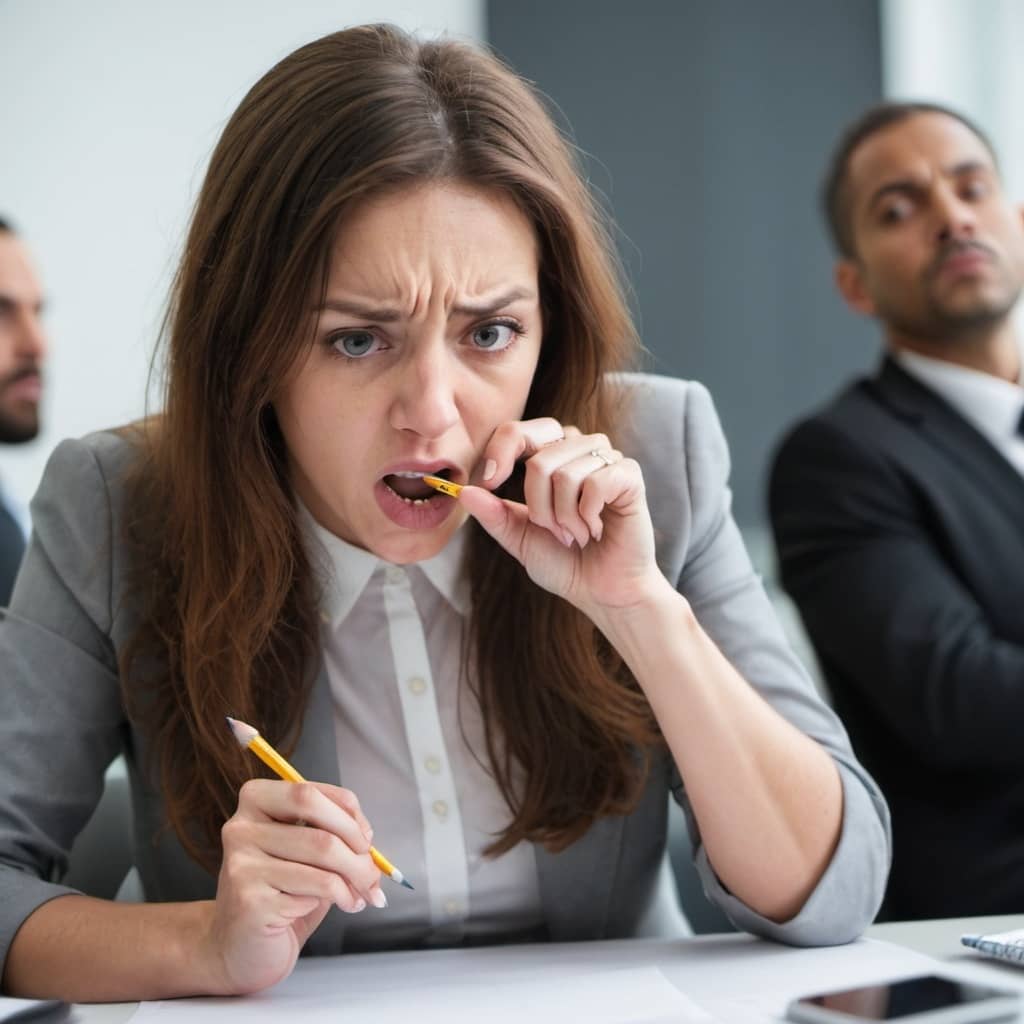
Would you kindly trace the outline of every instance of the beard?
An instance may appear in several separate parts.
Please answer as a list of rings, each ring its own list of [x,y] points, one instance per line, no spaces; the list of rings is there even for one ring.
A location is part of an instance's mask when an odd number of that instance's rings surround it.
[[[983,338],[1007,321],[1022,291],[1022,282],[1014,277],[994,252],[978,243],[954,242],[944,247],[923,274],[918,303],[908,302],[905,296],[877,296],[877,307],[879,318],[900,334],[939,344],[955,344]],[[990,258],[997,275],[988,282],[975,282],[968,295],[961,294],[972,283],[964,281],[953,287],[943,284],[942,272],[947,259],[966,251],[982,251]]]
[[[8,387],[23,377],[38,374],[38,367],[33,366],[14,371],[0,382],[0,444],[21,444],[35,439],[40,431],[38,404],[21,402],[13,403],[8,400],[5,393]]]

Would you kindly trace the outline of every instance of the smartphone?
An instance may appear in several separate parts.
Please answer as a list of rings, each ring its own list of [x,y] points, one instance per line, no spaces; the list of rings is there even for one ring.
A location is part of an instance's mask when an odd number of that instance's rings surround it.
[[[935,975],[922,975],[887,983],[841,990],[803,997],[791,1002],[787,1009],[787,1019],[802,1024],[856,1024],[860,1022],[895,1021],[905,1024],[978,1024],[1016,1019],[1022,1007],[1021,994],[1015,991],[994,988]]]

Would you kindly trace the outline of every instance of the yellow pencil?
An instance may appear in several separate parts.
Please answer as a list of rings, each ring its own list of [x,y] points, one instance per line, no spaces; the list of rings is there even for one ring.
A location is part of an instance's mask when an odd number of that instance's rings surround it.
[[[255,754],[282,779],[292,782],[305,782],[304,777],[265,740],[261,737],[257,730],[243,722],[226,716],[230,728],[238,743]],[[377,850],[371,845],[369,853],[376,866],[386,875],[394,881],[411,890],[414,888],[404,875]]]
[[[457,499],[463,487],[443,478],[427,475],[422,477],[423,482],[433,487],[440,492]]]

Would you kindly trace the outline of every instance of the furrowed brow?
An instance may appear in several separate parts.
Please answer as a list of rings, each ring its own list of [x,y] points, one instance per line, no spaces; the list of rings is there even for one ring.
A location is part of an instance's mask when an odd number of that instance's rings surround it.
[[[527,300],[535,300],[535,293],[531,290],[523,288],[515,288],[492,299],[483,300],[477,303],[466,302],[457,304],[453,309],[455,313],[469,317],[485,317],[518,301]]]
[[[391,323],[402,319],[402,313],[397,309],[386,307],[374,307],[351,300],[327,300],[318,308],[317,312],[331,311],[354,317],[361,320],[383,323]]]

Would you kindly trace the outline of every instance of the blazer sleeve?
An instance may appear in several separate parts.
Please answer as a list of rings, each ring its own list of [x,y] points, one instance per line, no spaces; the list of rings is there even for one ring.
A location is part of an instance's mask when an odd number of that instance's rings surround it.
[[[702,627],[749,684],[782,716],[815,740],[832,756],[841,778],[844,804],[840,839],[829,865],[797,916],[780,924],[757,913],[725,889],[711,866],[681,779],[673,792],[683,806],[694,843],[694,860],[708,898],[722,909],[738,928],[792,945],[826,945],[851,941],[873,920],[882,900],[892,852],[888,809],[878,787],[856,759],[841,723],[815,690],[809,676],[790,647],[759,578],[753,568],[731,513],[731,495],[728,487],[729,457],[725,439],[709,393],[700,384],[687,384],[680,428],[687,489],[689,538],[677,587],[689,602]]]
[[[66,871],[69,848],[102,795],[105,769],[118,751],[123,717],[113,644],[110,640],[112,523],[107,485],[92,446],[72,440],[59,445],[52,454],[32,506],[33,530],[9,609],[0,622],[0,664],[4,676],[0,691],[0,975],[13,937],[25,919],[44,902],[74,891],[58,883]]]
[[[783,582],[796,603],[823,665],[851,682],[893,734],[901,737],[921,763],[940,769],[987,768],[1013,770],[1024,766],[1019,724],[1024,708],[1024,647],[996,636],[982,607],[952,571],[927,531],[927,510],[909,490],[906,482],[879,453],[827,422],[812,419],[799,427],[784,443],[775,459],[770,488],[770,505]]]

